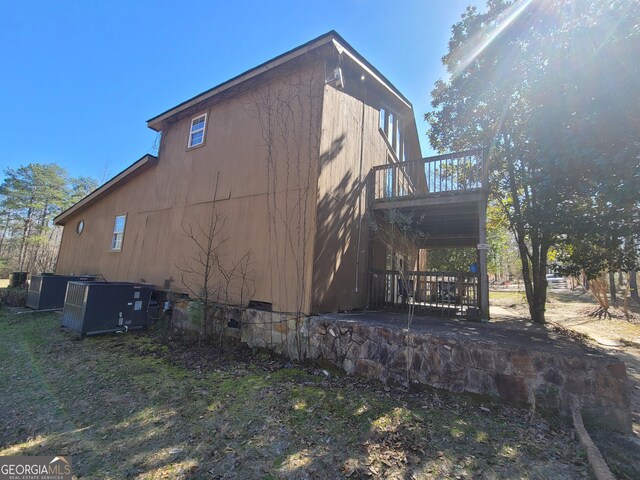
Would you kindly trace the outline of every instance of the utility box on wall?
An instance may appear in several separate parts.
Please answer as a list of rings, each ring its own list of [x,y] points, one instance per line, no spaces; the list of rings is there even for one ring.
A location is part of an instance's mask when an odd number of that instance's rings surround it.
[[[92,335],[125,331],[144,328],[149,325],[148,309],[153,288],[151,285],[123,282],[69,282],[67,290],[62,318],[62,325],[83,335]]]
[[[96,276],[87,275],[77,276],[53,275],[33,275],[31,280],[27,294],[26,307],[38,310],[45,310],[62,309],[64,305],[68,281],[96,281]]]

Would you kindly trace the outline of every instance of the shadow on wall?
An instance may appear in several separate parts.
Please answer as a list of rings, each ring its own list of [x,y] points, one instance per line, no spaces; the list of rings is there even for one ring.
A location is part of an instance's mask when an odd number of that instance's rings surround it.
[[[313,276],[313,311],[331,311],[354,308],[354,293],[356,270],[358,230],[360,222],[359,213],[364,214],[364,202],[362,206],[363,210],[359,212],[359,199],[366,184],[366,179],[359,180],[351,169],[345,172],[338,182],[330,182],[336,186],[330,191],[323,191],[320,185],[317,213],[317,227]],[[321,154],[320,161],[320,173],[344,150],[345,134],[342,135],[332,143],[330,150]],[[361,246],[367,237],[361,232]],[[366,259],[361,256],[360,262],[364,267]],[[367,228],[363,223],[362,228]]]

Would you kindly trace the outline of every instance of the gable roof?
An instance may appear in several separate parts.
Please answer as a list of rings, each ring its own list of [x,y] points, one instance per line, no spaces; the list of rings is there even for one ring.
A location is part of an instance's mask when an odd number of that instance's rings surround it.
[[[384,76],[335,31],[331,31],[278,56],[224,82],[148,120],[147,124],[149,128],[158,131],[162,130],[166,120],[202,102],[297,58],[328,45],[333,46],[339,54],[344,54],[361,68],[385,89],[411,110],[412,106],[408,99]],[[69,217],[92,205],[132,179],[150,169],[158,163],[158,158],[148,153],[78,202],[54,218],[54,224],[63,226]],[[417,139],[417,129],[414,133]]]
[[[331,31],[261,64],[185,101],[174,107],[148,120],[147,126],[156,131],[161,131],[166,120],[202,102],[286,63],[327,45],[332,45],[340,53],[348,56],[382,86],[395,96],[410,109],[412,109],[411,103],[394,85],[361,55],[335,31]]]
[[[59,225],[64,225],[69,216],[73,215],[102,199],[137,176],[145,172],[156,165],[158,161],[157,157],[150,154],[146,154],[124,170],[116,175],[72,206],[54,218],[54,224]]]

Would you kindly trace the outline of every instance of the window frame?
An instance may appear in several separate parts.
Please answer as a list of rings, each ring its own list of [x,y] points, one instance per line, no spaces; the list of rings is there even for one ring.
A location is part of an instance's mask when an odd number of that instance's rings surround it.
[[[191,119],[189,126],[187,149],[191,149],[200,147],[204,145],[205,143],[206,132],[208,116],[207,112],[196,116]],[[202,131],[202,139],[200,143],[194,144],[192,143],[193,135],[198,133]],[[195,121],[202,118],[204,119],[204,123],[202,127],[194,131],[193,128]]]
[[[397,159],[401,162],[406,161],[405,129],[403,126],[403,115],[398,114],[395,110],[391,108],[385,103],[381,103],[378,109],[379,115],[379,126],[396,156]]]
[[[123,247],[124,239],[126,228],[127,218],[127,214],[123,214],[121,215],[116,215],[114,219],[114,223],[112,231],[111,239],[110,244],[110,252],[121,252]],[[116,232],[117,222],[119,218],[124,218],[124,223],[122,227],[122,232]],[[120,235],[120,244],[118,248],[114,246],[116,242],[116,235]]]

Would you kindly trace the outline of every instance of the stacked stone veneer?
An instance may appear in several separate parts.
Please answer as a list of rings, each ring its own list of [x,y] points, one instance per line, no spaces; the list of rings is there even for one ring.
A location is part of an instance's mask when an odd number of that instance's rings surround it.
[[[625,364],[619,360],[587,348],[550,348],[546,345],[524,347],[515,343],[484,340],[481,335],[470,338],[436,334],[423,331],[408,334],[403,328],[371,325],[362,320],[350,320],[327,317],[304,317],[247,309],[233,312],[240,327],[240,340],[251,347],[266,348],[290,358],[327,362],[352,374],[388,383],[422,385],[458,392],[469,392],[496,397],[509,402],[526,403],[537,408],[552,409],[568,415],[574,400],[580,406],[586,422],[625,432],[631,432],[630,404]]]

